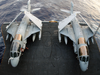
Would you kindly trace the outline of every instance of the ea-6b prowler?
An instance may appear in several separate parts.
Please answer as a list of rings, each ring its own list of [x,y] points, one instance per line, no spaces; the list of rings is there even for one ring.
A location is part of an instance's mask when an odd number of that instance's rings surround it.
[[[31,9],[30,0],[28,2],[28,7],[27,8],[29,9],[21,9],[21,11],[14,19],[6,28],[7,32],[6,41],[8,39],[9,35],[11,36],[10,41],[13,39],[12,44],[10,50],[10,57],[8,61],[8,63],[11,62],[11,64],[14,68],[15,67],[18,65],[20,58],[21,54],[26,48],[27,38],[31,36],[32,34],[33,38],[32,36],[33,42],[34,42],[36,35],[36,33],[39,33],[39,41],[41,38],[42,25],[42,21],[40,20],[30,13],[31,11]],[[14,22],[17,18],[19,16],[20,16],[21,13],[24,13],[25,14],[24,17],[23,17],[21,22],[20,23]],[[37,9],[33,9],[33,11],[39,10],[41,8],[35,8]]]
[[[88,69],[89,59],[89,50],[88,52],[89,39],[93,40],[92,41],[92,43],[94,43],[93,34],[94,36],[93,31],[91,28],[82,16],[79,14],[80,12],[76,11],[73,11],[73,4],[71,1],[71,7],[70,11],[62,9],[60,10],[71,14],[70,16],[59,22],[58,29],[58,38],[60,43],[61,41],[61,35],[64,35],[64,40],[66,45],[67,43],[67,37],[69,37],[73,42],[74,51],[77,55],[79,62],[80,67],[82,71],[86,71]],[[85,24],[81,23],[79,23],[78,18],[77,20],[76,16],[78,13],[84,21],[85,21]]]

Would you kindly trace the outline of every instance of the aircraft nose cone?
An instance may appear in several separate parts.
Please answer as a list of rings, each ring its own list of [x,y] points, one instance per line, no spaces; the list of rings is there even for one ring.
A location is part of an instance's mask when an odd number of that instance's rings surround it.
[[[88,68],[88,62],[80,62],[80,67],[82,71],[86,71]]]
[[[19,61],[19,57],[17,57],[11,60],[11,64],[14,68],[15,67],[18,65]]]

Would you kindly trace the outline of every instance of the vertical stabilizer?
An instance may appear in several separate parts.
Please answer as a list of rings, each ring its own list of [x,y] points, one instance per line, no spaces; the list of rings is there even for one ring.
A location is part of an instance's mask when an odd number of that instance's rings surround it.
[[[28,12],[32,11],[31,10],[31,7],[30,0],[28,0],[28,5],[27,3],[28,7]]]
[[[74,7],[72,0],[71,2],[71,8],[70,9],[72,15],[73,12],[73,5]]]

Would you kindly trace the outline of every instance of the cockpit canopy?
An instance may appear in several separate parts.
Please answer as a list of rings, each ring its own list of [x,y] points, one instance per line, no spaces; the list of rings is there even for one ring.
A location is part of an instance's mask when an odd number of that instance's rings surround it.
[[[79,60],[85,62],[89,61],[89,56],[80,56]]]
[[[79,56],[82,56],[89,55],[88,48],[87,46],[81,46],[79,49]]]
[[[81,46],[79,49],[79,55],[80,59],[79,57],[80,61],[86,62],[89,61],[89,56],[88,47],[86,46]]]
[[[14,57],[18,57],[20,52],[21,46],[18,42],[12,42],[11,48],[10,51],[10,56],[16,58]]]
[[[10,52],[10,56],[14,58],[19,56],[19,52]]]

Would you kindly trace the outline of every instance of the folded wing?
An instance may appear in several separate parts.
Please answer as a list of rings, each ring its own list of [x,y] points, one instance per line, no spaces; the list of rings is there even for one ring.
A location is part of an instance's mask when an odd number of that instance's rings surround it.
[[[59,25],[58,28],[60,32],[67,24],[68,26],[68,22],[69,23],[76,17],[76,13],[71,14],[70,16],[59,22]]]
[[[40,30],[42,26],[42,21],[33,15],[29,12],[25,11],[25,14],[28,18],[29,16],[30,21],[31,20]]]

